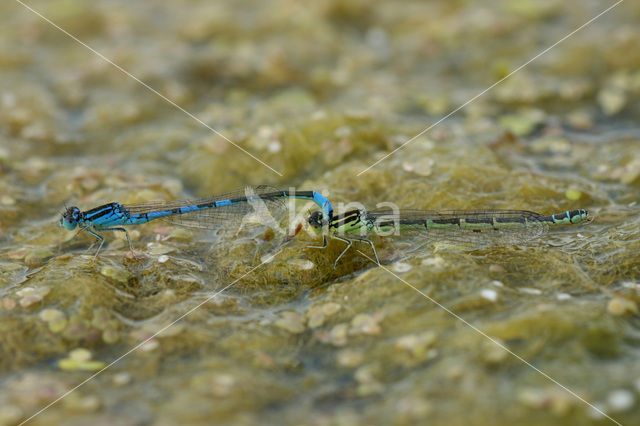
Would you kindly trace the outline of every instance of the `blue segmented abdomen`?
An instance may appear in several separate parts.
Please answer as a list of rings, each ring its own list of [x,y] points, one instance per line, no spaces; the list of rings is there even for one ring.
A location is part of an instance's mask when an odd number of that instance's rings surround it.
[[[143,224],[156,219],[163,219],[172,223],[199,228],[211,228],[222,223],[230,224],[244,219],[247,214],[256,214],[263,215],[267,211],[277,217],[282,217],[282,213],[286,208],[283,198],[295,198],[312,200],[322,208],[324,219],[328,221],[333,216],[333,209],[328,199],[315,191],[296,191],[280,190],[266,186],[259,186],[216,196],[194,200],[172,201],[155,201],[124,205],[115,202],[106,204],[85,212],[75,212],[72,207],[60,221],[64,226],[64,219],[71,225],[75,223],[85,227],[92,226],[99,229],[138,224]],[[78,219],[74,219],[74,214],[79,215]]]
[[[130,216],[126,221],[125,225],[136,224],[141,224],[149,222],[149,221],[165,217],[187,213],[189,212],[203,209],[202,207],[194,206],[185,206],[187,207],[176,208],[160,211],[136,214]]]
[[[188,206],[180,207],[157,211],[130,215],[125,224],[127,225],[132,224],[142,224],[157,219],[172,216],[180,215],[201,210],[212,209],[243,203],[243,201],[232,202],[234,200],[220,200],[222,201],[211,202]]]

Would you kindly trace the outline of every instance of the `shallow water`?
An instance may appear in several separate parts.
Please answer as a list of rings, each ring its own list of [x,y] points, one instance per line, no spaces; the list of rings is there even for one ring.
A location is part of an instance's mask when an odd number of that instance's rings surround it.
[[[281,177],[15,2],[3,2],[0,12],[0,424],[17,424],[54,402],[30,423],[183,424],[187,423],[392,424],[597,424],[610,422],[586,401],[624,425],[640,422],[639,304],[640,300],[640,57],[639,4],[625,2],[363,174],[359,173],[608,7],[596,1],[492,2],[276,2],[186,3],[56,0],[28,4],[277,171]],[[91,236],[64,231],[57,223],[65,204],[87,209],[112,201],[126,203],[205,196],[257,184],[320,190],[342,212],[351,201],[373,208],[385,201],[410,209],[526,209],[548,214],[585,207],[595,219],[588,224],[564,228],[522,245],[461,250],[413,236],[372,238],[383,265],[376,268],[370,246],[356,243],[335,269],[333,265],[345,244],[333,239],[325,250],[309,248],[320,241],[305,229],[285,244],[284,240],[315,206],[298,201],[295,213],[275,226],[225,227],[204,231],[155,222],[129,229],[136,253],[131,253],[122,234],[105,232],[107,243],[94,263]],[[115,360],[109,368],[61,400],[64,393]]]

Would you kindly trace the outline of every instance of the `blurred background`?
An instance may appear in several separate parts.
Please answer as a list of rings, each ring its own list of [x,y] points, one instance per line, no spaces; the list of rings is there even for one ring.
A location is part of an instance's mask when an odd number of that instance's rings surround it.
[[[430,422],[436,424],[598,424],[611,421],[496,346],[353,250],[335,270],[332,262],[345,246],[334,241],[326,251],[305,248],[316,241],[304,231],[283,247],[268,229],[231,236],[223,230],[206,235],[154,223],[130,231],[142,258],[127,257],[123,237],[105,232],[109,245],[94,264],[83,254],[93,239],[63,231],[57,223],[65,204],[87,209],[112,201],[173,200],[225,192],[247,185],[269,184],[323,192],[337,206],[354,200],[370,206],[389,200],[405,208],[437,209],[522,208],[549,214],[577,208],[589,209],[596,221],[528,248],[495,248],[471,252],[418,250],[416,240],[374,240],[387,267],[625,425],[640,421],[640,376],[638,304],[640,300],[640,124],[640,3],[625,1],[379,164],[368,167],[610,6],[614,1],[277,1],[128,1],[34,0],[26,4],[268,165],[263,165],[14,0],[0,3],[0,334],[0,425],[20,422],[212,294],[237,280],[234,286],[33,420],[33,424],[133,424],[234,423],[349,424]],[[279,247],[284,250],[268,266],[249,272]]]

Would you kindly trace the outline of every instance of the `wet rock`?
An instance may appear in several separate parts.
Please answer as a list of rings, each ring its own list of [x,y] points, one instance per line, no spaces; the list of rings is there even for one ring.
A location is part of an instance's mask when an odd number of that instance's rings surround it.
[[[304,318],[297,313],[292,311],[288,311],[281,314],[280,318],[276,320],[274,324],[278,327],[290,332],[291,333],[298,334],[304,332],[305,328],[305,323]]]

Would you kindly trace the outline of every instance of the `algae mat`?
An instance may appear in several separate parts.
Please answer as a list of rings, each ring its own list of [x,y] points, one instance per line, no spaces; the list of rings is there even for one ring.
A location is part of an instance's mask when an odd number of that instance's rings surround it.
[[[522,69],[522,65],[615,3],[588,1],[323,1],[155,2],[34,0],[27,5],[119,66],[119,70],[18,2],[2,2],[0,13],[0,424],[200,424],[599,424],[640,422],[639,316],[640,290],[640,53],[639,4],[624,1]],[[268,225],[197,230],[156,222],[130,228],[134,254],[119,233],[105,232],[107,243],[94,263],[91,235],[68,233],[57,225],[65,204],[87,209],[115,200],[123,203],[200,197],[258,184],[320,190],[342,212],[355,201],[371,209],[386,201],[408,209],[526,209],[548,214],[585,207],[595,219],[515,246],[459,249],[416,236],[372,238],[383,267],[372,264],[370,246],[356,243],[334,269],[333,264],[345,245],[335,239],[323,250],[308,247],[320,243],[303,225],[313,207],[299,202],[281,222]],[[475,100],[417,138],[412,138],[470,100]],[[73,388],[106,366],[110,367],[67,395]]]

